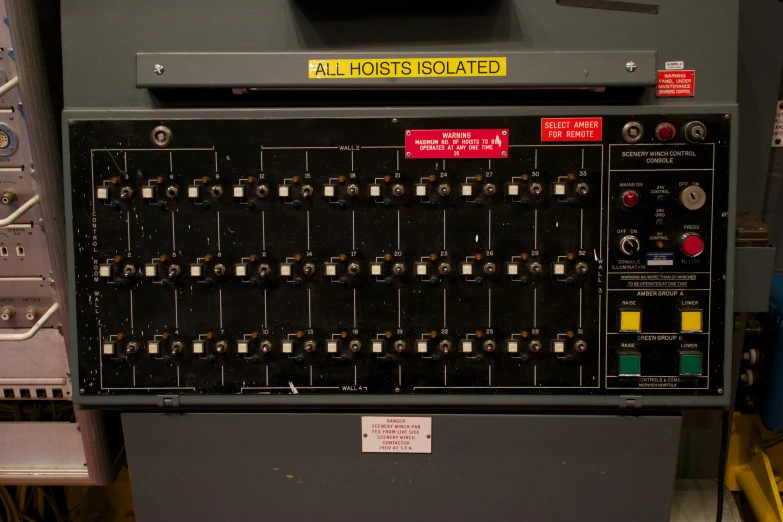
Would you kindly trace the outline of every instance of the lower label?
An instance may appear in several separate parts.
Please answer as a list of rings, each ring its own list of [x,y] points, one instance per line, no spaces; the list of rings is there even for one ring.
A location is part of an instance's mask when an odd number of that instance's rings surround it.
[[[366,416],[362,416],[361,420],[362,438],[362,453],[431,453],[432,431],[432,417]]]

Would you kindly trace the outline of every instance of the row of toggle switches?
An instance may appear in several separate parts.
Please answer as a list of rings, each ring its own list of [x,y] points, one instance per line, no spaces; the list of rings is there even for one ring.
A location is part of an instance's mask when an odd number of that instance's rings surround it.
[[[371,352],[377,354],[385,353],[387,349],[399,353],[405,352],[414,347],[417,354],[427,354],[436,350],[449,355],[457,346],[460,352],[469,354],[479,352],[493,353],[499,348],[495,340],[462,339],[457,343],[447,339],[438,340],[430,338],[417,340],[413,343],[400,339],[374,339],[370,342]],[[263,354],[272,353],[275,346],[271,340],[246,339],[231,343],[225,340],[210,340],[200,339],[189,342],[192,354],[203,355],[212,351],[220,354],[229,352],[232,344],[236,345],[236,353],[245,355],[257,352]],[[566,357],[571,351],[583,354],[587,349],[587,343],[580,339],[571,339],[566,337],[549,341],[550,351],[558,357]],[[506,352],[513,355],[525,352],[540,353],[545,343],[534,339],[513,338],[505,341]],[[107,340],[102,343],[102,354],[112,356],[119,355],[121,350],[127,354],[137,354],[142,346],[136,341]],[[151,355],[162,355],[165,345],[168,352],[174,355],[184,353],[186,349],[186,342],[157,339],[146,343],[147,352]],[[307,353],[313,353],[318,350],[319,344],[313,339],[302,340],[286,339],[279,343],[280,352],[284,354],[294,354],[298,348]],[[362,348],[362,342],[357,339],[332,339],[324,342],[327,354],[337,354],[346,350],[357,354]]]
[[[525,174],[514,178],[510,182],[503,184],[506,196],[516,202],[527,203],[529,196],[539,197],[548,190],[556,198],[572,201],[574,197],[587,195],[591,189],[587,183],[574,181],[575,175],[561,176],[558,181],[547,184]],[[282,184],[274,185],[259,183],[252,176],[239,184],[231,186],[233,199],[245,202],[252,196],[265,199],[275,194],[282,200],[307,199],[316,196],[317,190],[314,185],[303,183],[295,176]],[[363,189],[356,183],[346,181],[344,177],[335,178],[336,183],[327,183],[320,188],[322,195],[333,202],[347,198],[355,198],[364,193],[375,199],[390,197],[397,198],[404,196],[409,189],[387,176],[378,180],[386,182],[369,184]],[[432,176],[413,185],[414,196],[428,202],[432,197],[448,197],[452,191],[452,185]],[[201,178],[187,186],[187,198],[195,202],[201,202],[207,198],[218,199],[226,193],[222,184],[210,182],[209,178]],[[482,176],[478,175],[457,186],[461,197],[469,199],[485,196],[495,196],[499,187]],[[131,200],[134,194],[134,187],[129,185],[121,186],[117,180],[112,179],[96,189],[96,199],[107,203],[116,197],[122,200]],[[180,187],[174,184],[165,185],[162,177],[156,182],[141,187],[142,199],[152,201],[178,198]]]
[[[275,270],[271,261],[252,255],[233,265],[234,276],[245,281],[254,276],[263,279],[275,276],[285,279],[316,275],[319,269],[313,259],[296,256],[278,264]],[[342,255],[322,264],[321,272],[324,276],[338,280],[358,276],[369,266],[369,275],[384,282],[387,278],[403,276],[410,267],[400,259],[386,256],[370,263],[364,263]],[[528,274],[535,276],[545,274],[545,265],[525,253],[505,263],[505,274],[516,281],[527,282]],[[496,275],[503,268],[480,255],[468,257],[466,261],[458,263],[458,273],[470,280],[479,280],[483,277]],[[588,264],[582,261],[576,261],[575,256],[567,254],[557,261],[548,264],[549,272],[553,277],[574,283],[576,277],[587,274],[589,270]],[[425,280],[436,275],[447,276],[453,272],[452,261],[432,255],[413,263],[413,274]],[[99,276],[108,279],[119,277],[131,278],[140,274],[137,265],[118,256],[108,262],[99,265]],[[229,268],[223,263],[215,263],[211,256],[206,256],[197,262],[187,265],[191,278],[202,279],[229,275]],[[183,272],[179,264],[167,263],[167,258],[162,256],[161,261],[143,264],[143,274],[147,279],[176,278]]]

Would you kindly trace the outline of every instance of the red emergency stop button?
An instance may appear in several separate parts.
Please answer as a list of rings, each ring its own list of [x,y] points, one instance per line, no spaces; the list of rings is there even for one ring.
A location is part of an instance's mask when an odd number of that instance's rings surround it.
[[[639,199],[639,195],[636,191],[630,190],[622,193],[622,202],[624,206],[630,208],[635,207],[638,203]]]
[[[676,135],[676,128],[670,123],[661,123],[656,127],[655,134],[657,138],[662,141],[669,141],[673,139]]]
[[[683,234],[681,241],[681,250],[686,256],[693,257],[697,257],[704,251],[705,245],[704,239],[697,234],[693,233]]]

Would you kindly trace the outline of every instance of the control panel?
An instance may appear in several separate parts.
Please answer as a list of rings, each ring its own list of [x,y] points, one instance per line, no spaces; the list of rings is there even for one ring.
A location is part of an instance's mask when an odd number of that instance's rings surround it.
[[[276,394],[503,395],[619,395],[717,396],[723,393],[728,212],[730,117],[723,114],[614,116],[597,114],[563,126],[540,117],[359,118],[96,120],[69,120],[72,302],[77,317],[73,329],[79,396],[115,397],[218,394],[263,397]]]
[[[0,289],[0,400],[70,399],[71,390],[65,341],[58,328],[61,324],[49,245],[57,227],[45,220],[41,202],[42,175],[58,176],[58,172],[48,172],[40,167],[44,148],[36,140],[47,133],[40,125],[36,128],[32,122],[43,120],[53,126],[55,121],[31,118],[23,102],[24,88],[29,99],[33,99],[33,71],[27,70],[27,84],[21,85],[16,71],[24,71],[24,66],[16,61],[22,57],[12,43],[12,30],[20,26],[18,18],[8,18],[5,3],[0,3],[0,17],[6,22],[0,25],[0,148]],[[37,107],[37,116],[45,112],[41,107]],[[25,57],[28,61],[33,50]]]

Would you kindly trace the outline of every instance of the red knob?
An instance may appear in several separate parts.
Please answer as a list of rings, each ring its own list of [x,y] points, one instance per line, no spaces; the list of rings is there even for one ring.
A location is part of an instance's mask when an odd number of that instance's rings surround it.
[[[622,194],[622,202],[625,207],[631,208],[637,205],[639,200],[639,195],[636,191],[628,190]]]
[[[705,250],[705,243],[703,238],[697,234],[693,233],[683,234],[681,241],[681,250],[686,256],[695,257],[699,256]]]

